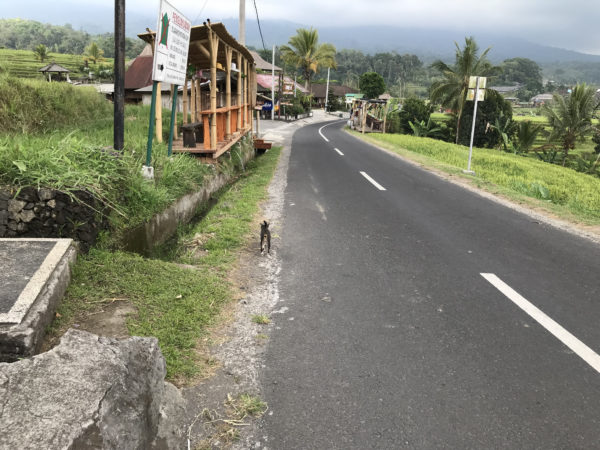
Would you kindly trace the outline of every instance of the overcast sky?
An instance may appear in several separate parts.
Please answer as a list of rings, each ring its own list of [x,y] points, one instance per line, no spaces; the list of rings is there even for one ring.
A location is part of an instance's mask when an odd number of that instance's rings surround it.
[[[261,20],[271,19],[284,20],[312,26],[342,26],[364,24],[372,25],[381,24],[406,27],[433,28],[464,31],[466,35],[482,30],[501,34],[505,33],[524,38],[532,42],[589,53],[600,54],[600,0],[318,0],[255,0]],[[61,25],[70,22],[77,28],[81,27],[92,32],[104,31],[112,29],[113,0],[0,0],[0,17],[5,18],[18,17]],[[239,0],[171,0],[172,4],[196,24],[209,17],[213,22],[238,16]],[[159,0],[126,0],[127,22],[137,26],[146,19],[152,27],[158,10]],[[246,19],[255,21],[254,0],[246,0]],[[237,35],[237,30],[230,30],[233,35]]]

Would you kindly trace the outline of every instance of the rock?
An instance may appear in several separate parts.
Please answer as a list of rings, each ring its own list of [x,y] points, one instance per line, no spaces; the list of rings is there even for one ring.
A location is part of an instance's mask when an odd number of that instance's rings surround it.
[[[48,352],[10,364],[0,363],[0,396],[3,400],[3,408],[0,415],[0,448],[84,448],[157,450],[183,448],[185,431],[182,416],[184,404],[178,389],[164,382],[165,363],[155,338],[134,337],[124,340],[105,338],[77,330],[69,330],[63,337],[59,346]]]
[[[18,196],[19,198],[28,202],[34,202],[38,200],[37,191],[35,188],[31,187],[24,187],[20,192]]]
[[[20,221],[17,225],[16,231],[20,233],[26,231],[27,227],[25,223],[21,222]]]
[[[17,229],[17,222],[13,221],[9,221],[8,224],[8,228],[13,231],[16,231]]]
[[[4,210],[0,210],[0,225],[6,225],[8,221],[8,215],[9,217],[8,211]]]
[[[6,210],[8,207],[8,200],[6,200],[0,199],[0,210]]]
[[[1,238],[6,236],[7,228],[5,225],[0,225],[0,238]]]
[[[46,201],[50,200],[54,198],[56,194],[53,190],[45,188],[42,188],[38,190],[38,196],[41,201]]]
[[[19,217],[22,222],[28,223],[32,221],[36,216],[35,212],[33,210],[29,209],[30,210],[24,209],[19,215]]]
[[[55,208],[56,206],[56,200],[52,199],[53,200],[49,200],[46,204],[47,206],[51,208]]]
[[[0,190],[0,201],[6,201],[12,198],[12,196],[10,192],[4,190]]]
[[[27,203],[28,202],[18,200],[10,199],[12,200],[8,200],[8,211],[14,213],[18,213],[23,210],[23,209]]]
[[[34,208],[35,204],[36,203],[30,202],[28,203],[27,203],[23,209],[28,210],[30,210]]]

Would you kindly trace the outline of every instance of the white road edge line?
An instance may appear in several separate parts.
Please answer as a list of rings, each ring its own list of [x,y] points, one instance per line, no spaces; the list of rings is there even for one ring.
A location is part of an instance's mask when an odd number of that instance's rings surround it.
[[[344,152],[343,154],[338,148],[334,148],[334,149],[339,155],[344,156]]]
[[[372,178],[369,175],[362,171],[360,171],[360,174],[364,177],[378,189],[382,191],[385,191],[386,189],[378,183]]]
[[[330,125],[328,124],[326,125],[325,125],[319,128],[318,132],[323,139],[327,142],[329,142],[329,139],[323,135],[321,130],[328,125]]]
[[[593,368],[600,373],[600,356],[538,308],[532,304],[500,279],[495,274],[489,273],[481,273],[480,275],[484,278],[524,311],[575,353]]]

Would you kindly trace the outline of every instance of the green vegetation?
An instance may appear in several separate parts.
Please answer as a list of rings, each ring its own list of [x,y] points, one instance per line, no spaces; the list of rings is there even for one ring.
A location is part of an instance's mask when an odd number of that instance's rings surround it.
[[[469,84],[469,80],[471,76],[480,76],[485,77],[490,75],[496,71],[496,70],[487,59],[487,54],[491,48],[489,48],[479,55],[479,48],[473,37],[465,38],[465,45],[462,50],[456,42],[455,64],[451,66],[440,60],[434,62],[431,66],[435,69],[442,75],[442,79],[433,83],[431,87],[430,97],[433,103],[439,102],[443,107],[450,108],[456,115],[456,129],[455,142],[459,143],[461,134],[461,121],[467,100],[467,95]]]
[[[593,223],[600,223],[600,179],[539,161],[489,149],[474,149],[472,162],[478,181],[502,188],[503,193],[514,196],[524,196],[545,200],[548,204],[557,205],[552,211]],[[468,158],[468,148],[432,139],[401,135],[383,134],[379,135],[369,135],[368,140],[410,158],[421,158],[416,155],[424,155],[426,162],[452,174],[461,174]],[[359,132],[353,134],[360,136]]]
[[[359,88],[361,92],[365,95],[365,98],[372,99],[376,99],[385,92],[386,86],[384,80],[382,76],[375,72],[366,72],[360,76],[359,81]]]
[[[318,44],[318,31],[311,28],[310,30],[300,28],[297,30],[297,34],[291,37],[287,45],[280,47],[283,60],[287,63],[294,66],[299,69],[306,82],[306,86],[309,87],[312,75],[322,67],[336,68],[335,55],[335,47],[329,43]]]
[[[43,75],[38,70],[46,64],[48,60],[53,61],[62,66],[70,70],[70,77],[74,79],[87,76],[90,71],[96,74],[105,66],[112,68],[113,64],[113,60],[105,57],[104,64],[90,64],[86,69],[84,61],[81,55],[54,53],[55,52],[48,53],[47,60],[44,64],[39,61],[38,57],[30,50],[18,50],[4,49],[0,48],[0,66],[3,71],[14,77],[23,78],[35,78],[42,79]]]
[[[218,193],[218,203],[196,224],[182,228],[176,241],[163,248],[159,255],[162,259],[148,259],[124,252],[93,249],[88,255],[81,257],[75,267],[73,279],[52,328],[54,334],[95,311],[116,302],[129,302],[137,312],[129,317],[127,326],[131,335],[156,336],[167,361],[168,379],[184,383],[201,374],[202,356],[198,350],[199,339],[206,334],[207,327],[216,322],[221,306],[234,297],[228,275],[236,259],[237,252],[246,245],[250,233],[254,231],[253,222],[260,201],[266,197],[266,188],[277,164],[280,148],[273,148],[262,157],[249,163],[237,182]],[[252,410],[255,402],[244,402]]]
[[[85,48],[92,42],[97,42],[99,47],[104,51],[105,56],[114,58],[114,38],[112,32],[94,36],[82,31],[75,30],[68,24],[61,26],[46,24],[31,20],[15,19],[0,19],[0,48],[19,50],[33,50],[37,45],[44,44],[50,53],[57,54],[69,54],[82,55]],[[126,58],[133,58],[139,55],[145,44],[141,39],[126,38]]]
[[[113,208],[112,221],[117,228],[131,227],[146,220],[183,195],[197,189],[210,169],[192,157],[180,154],[168,159],[165,144],[155,144],[152,163],[155,170],[155,180],[152,184],[142,178],[140,170],[145,157],[149,111],[148,107],[130,106],[126,107],[125,134],[125,147],[122,154],[115,154],[111,149],[113,138],[113,123],[110,104],[92,88],[76,87],[62,83],[47,83],[42,81],[22,80],[1,76],[0,81],[0,157],[0,184],[19,186],[41,186],[54,188],[67,193],[79,190],[87,190]],[[164,128],[168,129],[168,114],[164,114]]]
[[[269,324],[271,321],[267,314],[260,314],[258,315],[254,315],[252,318],[252,322],[257,323],[255,324],[265,325]]]

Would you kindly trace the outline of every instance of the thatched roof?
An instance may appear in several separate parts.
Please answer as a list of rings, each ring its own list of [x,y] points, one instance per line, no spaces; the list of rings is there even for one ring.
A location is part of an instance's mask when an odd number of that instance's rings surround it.
[[[279,72],[283,70],[280,67],[272,65],[272,64],[262,58],[258,52],[250,50],[250,52],[253,56],[257,71],[258,70],[264,70],[270,72],[274,69],[275,72]]]
[[[54,62],[51,63],[43,67],[38,70],[39,72],[48,73],[46,72],[59,73],[69,73],[70,71],[62,66],[59,65]]]

